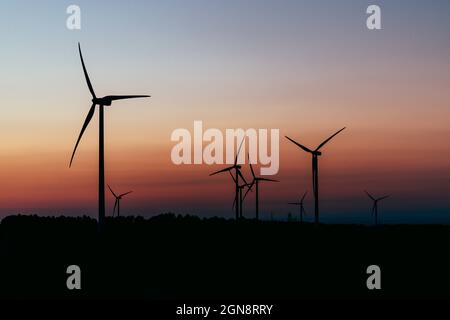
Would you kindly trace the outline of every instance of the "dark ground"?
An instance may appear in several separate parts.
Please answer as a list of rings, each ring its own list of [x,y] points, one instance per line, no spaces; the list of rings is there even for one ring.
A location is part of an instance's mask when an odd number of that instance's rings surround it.
[[[192,217],[177,217],[173,215],[163,215],[147,220],[140,218],[108,218],[103,235],[98,234],[95,220],[88,218],[42,218],[26,216],[9,216],[0,223],[0,298],[135,298],[158,299],[272,299],[325,298],[450,298],[450,261],[447,247],[450,243],[450,226],[384,226],[374,227],[350,225],[315,225],[281,222],[229,221],[222,219],[203,220]],[[80,265],[82,272],[82,291],[69,291],[66,287],[66,267],[73,264]],[[369,291],[366,286],[366,267],[373,264],[381,266],[382,291]]]

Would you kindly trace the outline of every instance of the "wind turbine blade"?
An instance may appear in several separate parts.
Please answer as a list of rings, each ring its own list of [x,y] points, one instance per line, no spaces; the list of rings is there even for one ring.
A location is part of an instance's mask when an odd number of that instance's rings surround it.
[[[377,199],[377,201],[380,201],[385,199],[391,196],[389,195],[387,195],[383,197]]]
[[[232,170],[233,168],[234,170],[234,165],[233,167],[229,167],[215,172],[210,174],[209,176],[211,176],[221,173]]]
[[[243,199],[244,201],[247,195],[252,189],[253,186],[255,182],[254,180],[249,186],[248,184],[248,188],[245,194],[244,195]]]
[[[113,191],[111,187],[108,185],[110,184],[107,185],[109,189],[114,196],[116,199],[117,197],[117,196]]]
[[[115,213],[118,202],[118,199],[116,198],[114,207],[113,211],[113,215],[114,217],[114,213]]]
[[[233,206],[232,204],[232,209],[234,210],[236,205],[237,199],[236,195],[234,198]]]
[[[95,110],[95,104],[93,104],[90,109],[88,113],[82,128],[80,133],[73,151],[69,166],[70,167],[71,167],[75,153],[77,149],[79,143],[84,132],[92,118],[94,114]]]
[[[83,69],[85,77],[87,84],[88,87],[91,94],[93,98],[97,98],[96,97],[94,90],[90,81],[88,73],[86,68],[85,65],[82,54],[81,49],[80,43],[78,43],[79,53],[82,64]]]
[[[322,147],[334,137],[338,134],[345,129],[347,128],[345,127],[341,129],[334,134],[324,141],[317,147],[315,151],[317,151]]]
[[[232,170],[228,171],[234,182],[235,183],[236,183],[236,179],[235,178],[231,172],[231,171]]]
[[[240,171],[241,170],[237,170],[238,174],[242,179],[247,186],[248,184],[245,178]]]
[[[302,205],[299,203],[287,203],[290,205]]]
[[[302,149],[307,152],[312,153],[313,151],[306,147],[300,144],[294,140],[290,138],[287,136],[284,137],[286,138],[296,145]]]
[[[305,198],[308,192],[306,191],[301,199],[301,201],[302,203]]]
[[[103,98],[106,99],[113,101],[118,100],[131,99],[138,98],[142,98],[151,97],[148,95],[110,95],[112,96],[107,96]]]
[[[256,178],[252,165],[250,161],[250,157],[248,153],[248,155],[249,163],[251,171],[251,173],[254,179]]]
[[[278,180],[271,179],[265,178],[258,178],[256,179],[260,181],[275,182],[281,182]]]
[[[131,191],[124,193],[118,196],[121,197],[122,197],[129,194],[133,192],[134,191]]]
[[[369,197],[374,201],[375,201],[375,198],[371,195],[365,190],[365,192],[368,196]]]
[[[237,163],[238,157],[244,141],[245,141],[245,137],[244,137],[241,142],[235,157],[235,161],[234,164],[236,167]]]

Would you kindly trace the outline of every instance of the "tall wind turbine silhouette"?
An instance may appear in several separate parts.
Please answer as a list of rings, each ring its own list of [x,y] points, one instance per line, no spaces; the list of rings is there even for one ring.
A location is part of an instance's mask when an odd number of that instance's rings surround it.
[[[294,205],[299,206],[300,210],[300,223],[303,223],[303,218],[304,214],[306,214],[303,203],[305,198],[307,194],[307,192],[305,192],[303,196],[301,198],[299,202],[289,203],[290,205]]]
[[[119,195],[116,195],[110,186],[108,184],[108,187],[111,192],[115,198],[115,202],[112,216],[114,217],[114,214],[116,210],[116,206],[117,208],[117,215],[119,218],[120,214],[120,201],[124,196],[129,194],[133,192],[134,191],[130,191]]]
[[[375,219],[375,225],[378,225],[378,202],[385,199],[389,197],[389,195],[388,195],[378,198],[373,197],[373,196],[366,191],[365,192],[372,201],[373,199],[373,203],[372,212],[371,212]]]
[[[244,177],[241,172],[241,170],[242,166],[237,164],[238,157],[243,143],[245,140],[245,136],[243,140],[242,140],[237,152],[233,166],[220,170],[210,174],[209,176],[211,176],[222,173],[227,172],[229,172],[233,178],[235,185],[235,200],[240,198],[239,197],[239,192],[240,187],[239,182],[239,176],[243,180],[246,185],[247,183]],[[240,214],[240,205],[239,201],[236,201],[235,211],[236,219],[237,220],[239,220]],[[233,170],[235,171],[235,175],[234,178],[231,172]]]
[[[256,193],[255,200],[256,198],[255,209],[255,214],[256,220],[259,220],[259,182],[280,182],[277,180],[259,177],[256,176],[251,163],[250,160],[250,156],[248,155],[251,172],[253,179],[246,193],[245,192],[244,200],[250,190],[251,191],[252,188],[254,184],[255,186]]]
[[[99,106],[99,175],[98,198],[99,203],[98,205],[99,213],[98,220],[100,228],[103,225],[105,216],[105,186],[104,163],[104,106],[111,106],[113,101],[119,100],[151,97],[148,95],[111,95],[100,98],[97,97],[90,80],[82,55],[80,43],[78,43],[79,54],[85,78],[89,90],[92,96],[92,103],[77,140],[73,151],[69,166],[71,167],[78,145],[95,112],[95,107]]]
[[[335,133],[320,144],[315,150],[311,150],[292,139],[286,136],[285,137],[293,143],[305,151],[312,155],[312,168],[313,186],[313,190],[315,206],[315,223],[318,224],[319,222],[319,194],[318,171],[318,157],[323,154],[319,150],[334,137],[346,128],[344,127]]]

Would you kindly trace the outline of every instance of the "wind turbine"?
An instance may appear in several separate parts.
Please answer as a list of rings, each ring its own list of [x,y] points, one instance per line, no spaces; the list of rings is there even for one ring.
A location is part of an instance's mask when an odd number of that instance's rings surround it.
[[[244,184],[240,185],[239,186],[239,199],[235,197],[233,204],[233,209],[234,209],[238,200],[239,200],[239,218],[243,219],[243,202],[245,198],[245,195],[243,198],[243,191],[246,187],[250,189],[250,184],[246,183],[244,178]],[[235,180],[234,176],[233,176],[230,171],[231,178],[232,176],[233,181],[235,181]]]
[[[290,138],[286,136],[285,137],[293,143],[305,151],[312,155],[312,168],[313,186],[313,190],[315,206],[315,223],[318,224],[319,222],[319,194],[318,171],[318,157],[323,154],[319,150],[334,137],[346,128],[344,127],[335,133],[327,139],[320,144],[315,150],[311,150],[308,148],[302,145]]]
[[[71,167],[78,145],[95,112],[95,107],[99,106],[99,186],[98,188],[99,214],[98,220],[100,228],[103,224],[105,216],[105,192],[104,159],[104,106],[111,106],[113,101],[119,100],[150,97],[147,95],[111,95],[100,98],[97,97],[95,93],[87,72],[81,50],[80,43],[78,43],[79,54],[88,88],[92,96],[92,104],[85,120],[78,138],[75,145],[70,162],[69,167]]]
[[[244,198],[244,200],[250,190],[252,189],[253,185],[255,185],[256,193],[255,201],[256,201],[255,207],[256,213],[256,220],[259,220],[259,182],[263,181],[268,182],[280,182],[277,180],[259,177],[256,177],[252,165],[250,161],[250,156],[248,155],[251,172],[253,179],[251,183],[250,184],[249,188],[245,194]]]
[[[238,156],[245,138],[244,138],[241,143],[238,149],[233,166],[220,170],[210,174],[209,176],[211,176],[222,173],[226,172],[230,173],[234,181],[235,185],[235,200],[239,199],[240,186],[239,183],[239,176],[243,180],[246,185],[247,183],[245,179],[240,170],[241,170],[242,166],[237,164]],[[236,201],[235,211],[236,219],[237,220],[239,219],[240,215],[240,201]],[[233,170],[235,171],[235,175],[234,178],[231,172]]]
[[[295,205],[300,207],[300,222],[303,223],[303,215],[307,213],[306,212],[304,208],[303,202],[307,194],[307,192],[306,191],[302,197],[299,202],[292,203],[288,203],[291,205]]]
[[[372,209],[372,215],[374,215],[375,219],[375,225],[378,225],[378,202],[385,199],[389,197],[389,195],[384,196],[379,198],[375,198],[370,194],[366,191],[365,192],[369,198],[373,200],[374,203]]]
[[[108,186],[108,187],[111,192],[115,198],[115,203],[112,216],[114,217],[114,214],[116,210],[116,206],[117,208],[117,215],[119,218],[120,214],[120,201],[124,196],[129,194],[133,192],[131,191],[118,195],[117,196],[109,185]]]

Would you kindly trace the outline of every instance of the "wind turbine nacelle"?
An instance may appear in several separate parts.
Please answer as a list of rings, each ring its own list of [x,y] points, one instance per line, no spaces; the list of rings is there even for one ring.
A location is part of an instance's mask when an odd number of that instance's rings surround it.
[[[111,106],[112,102],[112,100],[111,99],[99,98],[95,98],[97,99],[92,99],[92,102],[97,105],[110,106]]]
[[[321,156],[322,154],[322,152],[318,151],[314,151],[313,154],[317,156]]]

